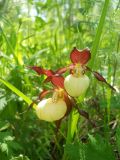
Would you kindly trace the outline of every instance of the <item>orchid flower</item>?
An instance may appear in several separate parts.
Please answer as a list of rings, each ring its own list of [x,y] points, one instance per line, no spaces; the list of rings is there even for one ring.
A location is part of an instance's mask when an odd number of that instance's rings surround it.
[[[66,117],[64,116],[68,115],[72,108],[73,104],[73,102],[70,97],[67,93],[64,88],[64,77],[57,73],[57,71],[55,72],[51,70],[47,70],[42,68],[43,67],[34,66],[30,66],[32,67],[27,67],[35,71],[40,75],[45,75],[47,76],[44,82],[51,82],[53,85],[53,89],[49,90],[44,89],[40,94],[39,93],[38,99],[41,100],[37,106],[39,106],[36,108],[36,112],[38,116],[41,120],[52,121],[56,121],[60,119]],[[43,99],[48,93],[52,93],[52,98]]]
[[[54,85],[52,90],[45,90],[45,89],[40,93],[38,98],[41,100],[37,106],[36,111],[37,116],[41,119],[47,121],[55,121],[59,123],[65,116],[69,114],[72,109],[73,105],[77,109],[80,114],[89,120],[89,116],[88,113],[82,110],[78,107],[76,105],[74,97],[77,97],[82,95],[87,89],[89,85],[90,81],[88,77],[85,73],[86,71],[90,71],[94,75],[96,79],[105,83],[112,89],[115,90],[105,79],[102,75],[95,71],[93,71],[88,67],[86,65],[90,59],[91,58],[91,54],[89,49],[87,48],[83,50],[79,50],[75,48],[70,52],[70,57],[72,64],[66,67],[58,69],[57,71],[47,70],[37,66],[33,66],[27,67],[35,71],[40,75],[46,75],[46,80],[45,78],[44,82],[50,82]],[[70,75],[69,75],[65,78],[61,75],[67,71],[68,70],[70,70]],[[48,93],[52,93],[52,97],[44,99],[45,97]]]
[[[61,74],[65,73],[69,68],[70,72],[70,75],[66,77],[64,82],[64,86],[69,95],[73,97],[77,97],[83,94],[87,89],[89,85],[89,79],[85,74],[86,71],[90,71],[95,77],[98,80],[105,83],[106,84],[112,89],[115,91],[115,88],[109,84],[101,74],[95,71],[93,71],[87,66],[86,65],[91,58],[91,53],[89,49],[88,48],[81,50],[77,50],[79,49],[75,48],[71,51],[70,56],[70,57],[72,64],[71,64],[67,67],[62,68],[57,71],[57,73]]]

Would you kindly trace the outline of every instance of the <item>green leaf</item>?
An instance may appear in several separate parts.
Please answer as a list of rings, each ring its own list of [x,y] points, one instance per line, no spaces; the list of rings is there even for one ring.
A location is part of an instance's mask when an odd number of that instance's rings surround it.
[[[70,143],[68,144],[66,144],[65,149],[65,151],[69,159],[70,160],[80,160],[80,150],[79,152],[80,144],[78,143],[72,143],[74,144]]]
[[[10,136],[6,136],[4,140],[7,141],[13,141],[14,139],[14,137]]]
[[[0,82],[4,84],[5,85],[15,93],[20,97],[26,102],[30,105],[33,101],[25,95],[19,90],[11,84],[8,82],[0,78]],[[35,105],[35,103],[33,107],[37,106]]]
[[[10,127],[10,123],[6,122],[4,122],[0,121],[0,131],[3,131],[9,128]]]
[[[0,149],[3,153],[4,152],[8,154],[8,145],[5,143],[1,143],[0,145]]]
[[[9,136],[13,136],[11,134],[11,132],[5,131],[7,132],[2,131],[4,132],[0,132],[0,142],[3,142],[1,143],[5,142],[5,138]]]
[[[9,160],[31,160],[26,156],[20,155],[17,157],[13,157]]]
[[[6,98],[4,97],[1,98],[0,96],[0,112],[4,109],[7,103]]]
[[[95,59],[99,45],[100,40],[102,33],[102,32],[104,25],[107,12],[110,0],[105,0],[105,1],[102,12],[98,26],[96,35],[93,43],[92,50],[91,51],[92,55],[91,64],[90,62],[91,67],[93,67],[95,62]]]
[[[120,151],[120,126],[117,127],[115,138],[116,136],[116,142],[119,153]]]
[[[105,141],[107,140],[102,137],[98,135],[95,137],[94,137],[91,135],[89,135],[89,140],[90,140],[89,142],[86,146],[86,154],[85,152],[86,156],[86,160],[97,160],[95,159],[100,160],[115,160],[114,152],[113,151],[112,146],[108,143],[110,142]]]
[[[67,138],[67,142],[65,143],[67,143],[71,142],[74,136],[76,129],[77,131],[77,127],[76,127],[78,122],[79,116],[78,112],[77,114],[75,110],[73,110],[70,115],[70,118],[68,124],[68,129]]]

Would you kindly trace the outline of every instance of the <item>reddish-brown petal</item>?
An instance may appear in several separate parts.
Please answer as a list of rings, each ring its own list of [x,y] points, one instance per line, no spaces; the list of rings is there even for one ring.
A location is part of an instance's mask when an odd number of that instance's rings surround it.
[[[89,60],[91,58],[91,54],[89,49],[87,48],[83,50],[80,50],[80,51],[74,47],[74,48],[70,54],[70,58],[72,62],[72,63],[77,64],[75,63],[80,63],[82,65],[86,64]]]
[[[89,117],[89,113],[81,109],[80,108],[77,104],[75,107],[78,111],[80,115],[87,119],[90,124],[94,127],[96,127],[95,121],[94,123]]]
[[[61,68],[56,71],[56,74],[61,74],[65,73],[68,69],[68,67],[63,67],[65,68]]]
[[[52,76],[51,81],[53,85],[59,88],[64,88],[64,78],[63,77],[58,75],[59,76],[54,75],[56,76]]]
[[[83,66],[84,71],[88,71],[92,72],[93,71],[89,68],[91,67],[86,66]]]
[[[106,83],[106,81],[104,77],[99,73],[95,71],[93,71],[93,73],[96,79],[98,80]]]
[[[39,94],[39,98],[40,100],[44,98],[48,93],[53,92],[50,90],[44,90]]]
[[[44,72],[46,76],[51,76],[55,74],[52,70],[45,70],[44,68]]]
[[[44,74],[44,69],[40,67],[36,66],[31,66],[27,67],[37,72],[39,75]]]
[[[58,69],[55,73],[59,75],[63,74],[64,73],[68,70],[70,70],[70,71],[74,69],[75,65],[74,64],[70,64],[69,66],[62,68]]]
[[[65,115],[66,116],[70,113],[74,105],[74,103],[71,97],[70,98],[66,92],[64,92],[64,99],[66,103],[67,107],[67,111]]]
[[[76,65],[72,64],[69,66],[70,72],[70,74],[73,74],[74,72],[74,70],[73,70],[75,66]]]
[[[95,71],[91,71],[93,70],[89,68],[90,67],[85,66],[85,70],[88,71],[90,71],[92,74],[93,72],[93,74],[97,80],[102,82],[108,85],[112,90],[116,91],[116,89],[106,81],[106,79],[99,73]]]
[[[85,111],[81,109],[78,110],[78,111],[80,114],[81,115],[87,119],[89,120],[89,114]]]
[[[56,132],[58,132],[60,128],[61,123],[63,118],[60,119],[56,121],[55,122],[56,128]]]
[[[47,76],[51,76],[55,73],[51,70],[47,70],[42,68],[43,67],[34,66],[30,66],[27,68],[29,68],[35,71],[40,75],[43,74]]]
[[[116,89],[108,83],[104,77],[99,73],[95,71],[92,71],[92,72],[97,80],[98,80],[107,84],[112,90],[116,91]]]

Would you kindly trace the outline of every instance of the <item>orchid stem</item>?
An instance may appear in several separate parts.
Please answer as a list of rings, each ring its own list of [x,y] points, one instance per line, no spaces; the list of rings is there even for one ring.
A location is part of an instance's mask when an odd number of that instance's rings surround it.
[[[76,113],[76,111],[74,108],[70,114],[70,116],[68,122],[68,129],[67,134],[66,145],[67,145],[73,141],[73,139],[74,135],[77,130],[77,125],[79,117],[79,113]],[[67,160],[67,156],[65,151],[64,149],[64,154],[62,160]]]

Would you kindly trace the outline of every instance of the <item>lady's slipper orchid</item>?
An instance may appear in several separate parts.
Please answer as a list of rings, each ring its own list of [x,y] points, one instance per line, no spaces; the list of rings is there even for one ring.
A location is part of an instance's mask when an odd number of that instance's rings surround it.
[[[79,51],[75,48],[74,48],[71,53],[70,56],[71,62],[72,60],[73,66],[72,64],[73,68],[71,70],[71,74],[66,77],[64,82],[64,86],[69,95],[73,97],[77,97],[83,94],[87,89],[89,85],[89,78],[84,74],[85,66],[85,65],[91,57],[90,51],[89,49],[85,49],[81,51]]]
[[[104,77],[97,72],[96,71],[92,71],[89,67],[86,66],[86,63],[90,60],[91,56],[90,50],[87,48],[83,50],[79,50],[75,48],[74,48],[70,54],[70,58],[72,62],[72,64],[70,66],[62,68],[57,71],[57,73],[62,74],[68,70],[69,68],[70,70],[70,75],[69,75],[65,78],[64,85],[65,88],[69,95],[73,97],[77,97],[83,94],[87,89],[89,85],[89,80],[88,76],[85,75],[85,71],[91,71],[97,80],[101,81],[107,84],[111,89],[115,90],[105,79]]]
[[[59,120],[65,117],[71,110],[72,109],[73,103],[71,99],[68,95],[64,89],[60,88],[56,88],[52,90],[42,90],[44,91],[40,93],[39,98],[41,100],[38,104],[36,108],[36,113],[38,117],[42,120],[48,121],[50,122]],[[49,93],[52,92],[53,94],[52,98],[42,99]]]
[[[56,89],[53,94],[53,97],[52,98],[44,99],[41,101],[39,103],[36,108],[36,113],[38,117],[42,120],[49,121],[49,122],[56,121],[62,118],[63,118],[66,113],[67,109],[67,106],[64,100],[64,90],[62,89]]]
[[[73,75],[75,74],[71,75],[73,74],[69,75],[65,78],[64,85],[66,90],[69,95],[73,97],[77,97],[83,94],[87,89],[89,85],[89,80],[88,76],[84,75],[78,76]]]
[[[85,75],[85,71],[89,71],[92,72],[96,79],[105,83],[112,89],[115,90],[105,79],[104,77],[97,72],[96,71],[92,71],[89,67],[86,66],[86,63],[90,60],[91,56],[90,50],[87,48],[83,50],[79,51],[75,47],[70,54],[70,58],[72,62],[72,64],[67,67],[61,68],[54,72],[55,71],[50,70],[46,70],[41,67],[34,66],[30,67],[29,68],[35,71],[40,75],[44,74],[48,77],[43,81],[46,82],[51,82],[54,86],[53,90],[43,90],[43,92],[39,94],[39,99],[41,100],[36,108],[36,113],[39,118],[46,121],[55,121],[59,123],[65,116],[69,114],[73,106],[75,106],[75,102],[73,97],[77,97],[83,94],[87,89],[89,85],[89,80],[88,76]],[[87,112],[84,111],[77,107],[78,112],[83,116],[89,120],[89,116]],[[53,92],[53,97],[51,98],[43,99],[49,92]],[[65,78],[61,75],[64,73],[69,69],[70,71],[70,75],[69,75]]]
[[[49,121],[49,122],[56,121],[57,121],[63,118],[71,111],[73,105],[72,102],[71,98],[68,95],[64,89],[64,79],[61,75],[57,74],[57,70],[56,72],[54,72],[51,70],[46,70],[40,67],[35,66],[29,67],[29,68],[34,70],[35,71],[40,75],[44,74],[45,75],[48,77],[43,81],[46,82],[51,82],[53,84],[54,88],[51,90],[43,90],[39,95],[38,99],[41,100],[38,104],[36,108],[36,113],[38,117],[42,120]],[[51,93],[52,91],[53,95],[52,98],[42,99],[49,93]]]

